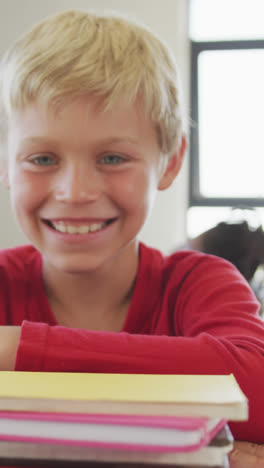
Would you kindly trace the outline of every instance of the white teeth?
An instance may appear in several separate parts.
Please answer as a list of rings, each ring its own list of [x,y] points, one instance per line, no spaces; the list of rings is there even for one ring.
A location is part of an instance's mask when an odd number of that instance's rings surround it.
[[[57,230],[61,232],[66,232],[66,226],[65,226],[62,224],[55,224],[55,222],[52,226]]]
[[[85,226],[80,226],[79,228],[79,232],[80,234],[84,234],[89,232],[89,227],[84,225]]]
[[[91,225],[89,229],[91,231],[89,232],[94,232],[100,229],[101,227],[101,225],[99,224],[95,224]]]
[[[53,222],[52,225],[54,229],[58,231],[63,233],[74,234],[86,234],[90,232],[94,232],[99,230],[103,228],[107,224],[106,222],[100,223],[96,223],[89,225],[82,225],[78,226],[68,225],[62,222]]]
[[[76,228],[72,226],[67,226],[66,228],[66,232],[70,234],[76,234],[77,232],[77,228]]]

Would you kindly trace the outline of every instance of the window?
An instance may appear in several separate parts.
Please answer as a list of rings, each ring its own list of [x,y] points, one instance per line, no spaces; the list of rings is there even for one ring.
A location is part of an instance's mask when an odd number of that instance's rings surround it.
[[[264,41],[259,41],[204,43],[192,43],[192,57],[193,61],[192,76],[193,81],[192,92],[192,120],[198,124],[192,129],[191,144],[191,184],[190,205],[221,206],[264,206],[264,100],[263,84],[264,80]]]
[[[260,20],[264,13],[264,2],[256,0],[192,0],[191,4],[192,78],[191,115],[193,123],[190,142],[191,149],[189,209],[188,218],[188,235],[193,236],[214,225],[218,221],[225,220],[233,207],[264,207],[264,93],[263,89],[264,77],[264,30]],[[259,216],[264,218],[264,209],[258,209]],[[208,216],[211,217],[212,223],[208,225]],[[196,223],[200,219],[200,229]]]

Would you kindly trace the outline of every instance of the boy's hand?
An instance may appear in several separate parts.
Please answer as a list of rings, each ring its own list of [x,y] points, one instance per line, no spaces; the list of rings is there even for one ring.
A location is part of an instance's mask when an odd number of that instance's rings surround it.
[[[9,371],[14,370],[16,356],[20,335],[21,327],[17,326],[0,326],[0,371]]]
[[[238,441],[234,441],[234,449],[230,452],[229,456],[230,468],[264,468],[264,445],[261,445],[248,442]]]

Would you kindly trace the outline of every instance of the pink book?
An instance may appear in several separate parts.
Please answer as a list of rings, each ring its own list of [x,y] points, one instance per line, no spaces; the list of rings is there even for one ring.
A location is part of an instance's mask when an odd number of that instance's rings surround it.
[[[152,452],[191,452],[207,445],[226,423],[227,420],[202,418],[129,415],[58,413],[0,411],[0,441],[34,442],[48,444],[96,447],[104,449],[141,451]]]

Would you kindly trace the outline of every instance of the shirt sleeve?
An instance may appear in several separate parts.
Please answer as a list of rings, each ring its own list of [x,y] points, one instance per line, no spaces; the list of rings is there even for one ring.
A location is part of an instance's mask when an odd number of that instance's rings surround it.
[[[264,420],[263,416],[264,398],[264,322],[256,315],[256,302],[252,293],[249,289],[228,266],[223,269],[221,265],[214,270],[214,274],[207,269],[203,275],[199,269],[185,281],[185,287],[177,299],[177,313],[174,326],[180,329],[182,336],[165,336],[103,332],[67,328],[60,326],[52,326],[42,323],[23,322],[15,369],[26,371],[90,372],[186,374],[226,374],[233,373],[249,401],[249,421],[245,423],[233,423],[231,427],[236,439],[264,443]]]

